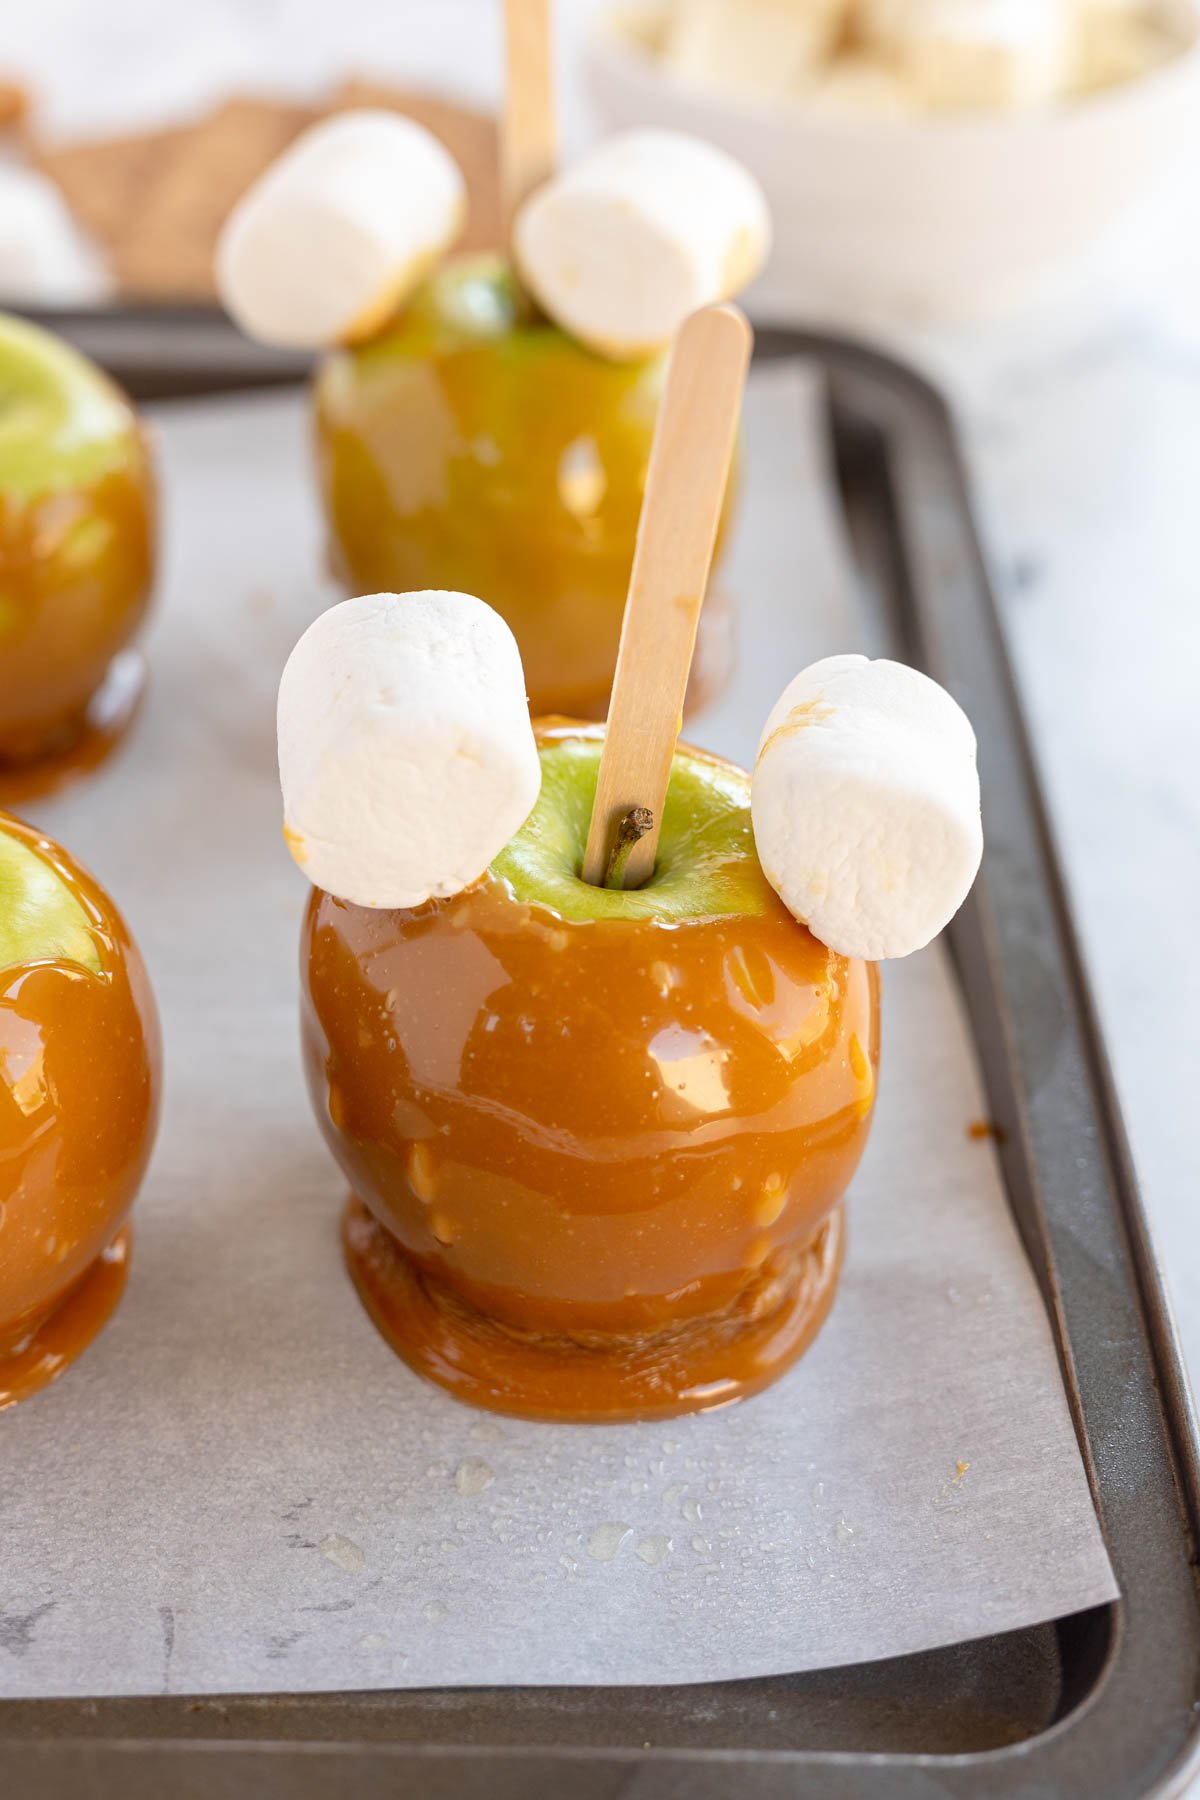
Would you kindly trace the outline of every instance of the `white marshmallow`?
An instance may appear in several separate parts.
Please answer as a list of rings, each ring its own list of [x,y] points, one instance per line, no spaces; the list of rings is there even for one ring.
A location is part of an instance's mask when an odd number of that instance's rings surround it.
[[[428,591],[402,595],[380,594],[344,601],[318,617],[293,649],[281,679],[278,706],[278,750],[287,843],[312,884],[363,907],[403,909],[457,893],[477,879],[528,817],[540,793],[540,763],[528,710],[520,654],[508,625],[479,599],[455,592]]]
[[[81,234],[57,186],[42,173],[14,164],[1,164],[0,169],[0,297],[5,301],[34,305],[90,305],[110,295],[112,285],[98,257]]]
[[[724,152],[684,133],[648,129],[619,134],[543,186],[521,207],[514,225],[514,251],[522,277],[546,312],[563,328],[595,350],[616,360],[637,359],[665,346],[690,312],[739,292],[759,271],[770,245],[770,222],[765,195],[751,174]]]
[[[1005,110],[1046,104],[1064,93],[1069,80],[1069,19],[1065,0],[912,0],[908,14],[897,23],[895,47],[900,75],[909,86],[918,105],[937,111]]]
[[[216,283],[227,310],[247,334],[270,344],[309,349],[361,339],[379,328],[459,235],[465,215],[465,184],[456,163],[437,138],[416,123],[392,112],[367,110],[336,115],[304,132],[245,194],[227,219],[216,250]]]
[[[683,80],[721,90],[784,97],[804,86],[834,49],[848,15],[849,0],[684,0],[672,10],[662,51],[666,63]]]
[[[766,723],[752,783],[753,827],[763,871],[788,908],[822,942],[840,954],[874,960],[907,956],[932,941],[960,908],[977,874],[983,847],[975,735],[964,713],[946,691],[923,674],[895,662],[848,655],[817,662],[789,685]]]
[[[1170,37],[1144,0],[1074,0],[1074,85],[1083,92],[1135,79],[1169,58],[1172,47]]]
[[[887,62],[879,57],[855,54],[836,59],[802,101],[809,115],[885,119],[911,118],[916,110],[910,93]]]

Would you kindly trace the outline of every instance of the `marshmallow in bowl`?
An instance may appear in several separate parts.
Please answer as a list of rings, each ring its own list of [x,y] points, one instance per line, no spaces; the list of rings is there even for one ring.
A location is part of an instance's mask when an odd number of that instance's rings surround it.
[[[1069,0],[1073,13],[1073,46],[1075,86],[1084,92],[1133,80],[1168,58],[1171,50],[1171,40],[1145,0]]]
[[[914,117],[916,108],[911,94],[890,64],[881,59],[864,55],[847,55],[834,60],[805,96],[805,110],[810,117],[832,116],[846,118],[901,119]]]
[[[770,220],[765,197],[755,178],[729,154],[685,133],[645,129],[618,134],[544,185],[519,209],[514,226],[514,252],[521,277],[550,318],[590,348],[615,360],[636,360],[664,347],[691,312],[741,292],[762,266],[770,245]]]
[[[490,607],[466,593],[427,591],[401,595],[377,594],[341,602],[317,618],[294,647],[279,684],[278,747],[287,844],[312,884],[359,906],[405,909],[457,893],[477,879],[528,817],[540,792],[540,762],[528,712],[520,654],[510,628]]]
[[[663,51],[665,62],[679,78],[716,89],[784,97],[804,87],[812,73],[830,56],[847,21],[850,0],[688,0],[671,11]]]
[[[305,131],[245,194],[227,219],[216,252],[216,277],[221,300],[248,336],[279,346],[306,349],[356,341],[377,331],[459,235],[466,212],[465,184],[456,163],[437,138],[425,128],[393,112],[368,110],[342,113]]]
[[[765,874],[787,907],[820,941],[839,954],[873,960],[905,957],[928,944],[958,911],[978,872],[983,846],[975,735],[965,715],[948,693],[926,675],[894,662],[847,654],[816,663],[793,679],[767,720],[752,781],[752,817],[757,849]]]
[[[918,104],[931,110],[1004,110],[1049,103],[1061,94],[1068,81],[1070,46],[1067,15],[1062,0],[912,0],[907,13],[896,29],[895,48],[899,72]]]

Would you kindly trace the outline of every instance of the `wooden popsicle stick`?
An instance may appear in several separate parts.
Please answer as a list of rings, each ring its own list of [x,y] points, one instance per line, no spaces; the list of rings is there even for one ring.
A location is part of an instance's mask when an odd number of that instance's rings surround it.
[[[505,240],[510,239],[514,215],[524,200],[555,172],[557,150],[550,10],[551,0],[505,0],[506,94],[501,123],[500,161]]]
[[[619,830],[624,826],[618,886],[639,887],[653,873],[663,811],[701,610],[711,565],[752,342],[750,323],[735,306],[705,308],[686,320],[675,340],[656,426],[583,870],[585,881],[604,885]],[[650,811],[651,823],[630,841],[639,822],[628,818],[639,807]]]

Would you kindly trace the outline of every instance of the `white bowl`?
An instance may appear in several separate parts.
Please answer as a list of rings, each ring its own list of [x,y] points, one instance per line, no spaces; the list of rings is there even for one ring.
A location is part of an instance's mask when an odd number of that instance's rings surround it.
[[[654,123],[695,133],[736,154],[760,178],[772,206],[777,237],[770,267],[751,298],[758,316],[788,323],[853,319],[915,324],[970,321],[1010,309],[1043,291],[1130,215],[1173,166],[1195,169],[1200,138],[1200,16],[1191,0],[1174,0],[1168,14],[1182,46],[1173,59],[1133,82],[1047,109],[1002,114],[876,118],[805,111],[801,101],[784,105],[701,90],[674,78],[615,21],[631,8],[594,18],[585,51],[585,73],[596,110],[608,130]]]

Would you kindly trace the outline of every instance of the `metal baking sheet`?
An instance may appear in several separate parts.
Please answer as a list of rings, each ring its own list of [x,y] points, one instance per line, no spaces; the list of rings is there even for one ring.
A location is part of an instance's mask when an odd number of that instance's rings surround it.
[[[1141,1794],[1176,1791],[1195,1744],[1193,1701],[1200,1635],[1191,1546],[1198,1488],[1187,1399],[1078,958],[950,426],[938,399],[902,369],[846,344],[765,333],[761,356],[801,356],[827,371],[847,516],[880,632],[960,694],[980,727],[990,844],[981,885],[953,931],[953,945],[1002,1144],[1010,1199],[1054,1317],[1067,1387],[1123,1595],[1120,1606],[956,1649],[820,1675],[680,1690],[520,1691],[188,1701],[25,1702],[0,1705],[0,1778],[15,1795],[290,1794],[551,1795],[763,1795]],[[205,385],[236,385],[240,372],[212,360]],[[170,376],[160,347],[153,383]]]

